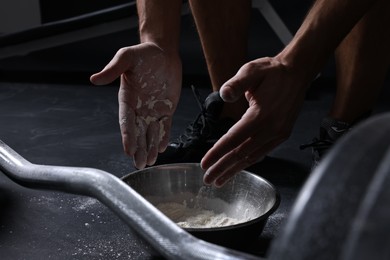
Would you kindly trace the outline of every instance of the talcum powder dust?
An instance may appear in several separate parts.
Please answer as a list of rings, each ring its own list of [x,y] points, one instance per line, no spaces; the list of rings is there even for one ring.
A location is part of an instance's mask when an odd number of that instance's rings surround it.
[[[173,221],[183,228],[205,228],[220,227],[232,225],[241,223],[246,221],[250,219],[245,218],[241,219],[237,219],[229,217],[224,213],[217,213],[211,210],[207,210],[196,207],[192,208],[188,207],[184,201],[182,204],[173,202],[164,203],[160,203],[155,206]]]

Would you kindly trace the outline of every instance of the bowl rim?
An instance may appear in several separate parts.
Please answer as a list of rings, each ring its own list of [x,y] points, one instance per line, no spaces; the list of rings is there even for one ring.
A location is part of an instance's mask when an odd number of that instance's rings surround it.
[[[219,227],[199,228],[186,228],[180,227],[189,232],[208,232],[229,230],[248,226],[253,225],[258,222],[265,221],[270,215],[276,211],[280,204],[280,200],[281,200],[279,191],[277,190],[275,186],[266,179],[251,172],[246,170],[241,170],[240,173],[248,174],[254,177],[259,179],[268,185],[273,190],[275,195],[275,199],[274,203],[271,208],[261,215],[251,220],[231,225]],[[119,178],[127,184],[126,179],[130,176],[147,170],[151,170],[157,168],[177,166],[193,166],[200,167],[200,163],[174,163],[170,164],[163,164],[149,167],[142,169],[136,170],[125,175]]]

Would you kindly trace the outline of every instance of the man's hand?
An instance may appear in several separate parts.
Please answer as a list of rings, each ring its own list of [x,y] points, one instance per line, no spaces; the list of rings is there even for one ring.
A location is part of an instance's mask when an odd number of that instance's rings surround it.
[[[245,64],[234,77],[225,83],[220,90],[221,97],[227,102],[232,102],[244,94],[249,103],[249,108],[240,120],[210,149],[201,162],[202,168],[207,169],[204,179],[205,183],[221,186],[236,173],[255,163],[278,145],[289,137],[300,108],[303,102],[306,88],[308,81],[291,71],[276,58],[261,58]]]
[[[169,55],[156,45],[152,43],[143,43],[138,45],[120,49],[108,65],[102,71],[91,76],[91,82],[97,85],[102,85],[110,83],[120,76],[121,80],[120,87],[118,94],[119,108],[119,121],[123,144],[125,152],[130,156],[134,157],[135,166],[140,169],[155,163],[158,153],[165,150],[169,141],[169,135],[172,121],[172,117],[177,105],[180,96],[181,86],[181,63],[179,57],[174,55]]]

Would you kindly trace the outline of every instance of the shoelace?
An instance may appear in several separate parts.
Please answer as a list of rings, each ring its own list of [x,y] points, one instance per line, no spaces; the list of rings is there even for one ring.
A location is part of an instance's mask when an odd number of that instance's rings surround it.
[[[327,149],[334,144],[334,142],[330,140],[326,140],[322,139],[314,138],[312,143],[306,144],[304,144],[300,145],[300,149],[303,150],[310,147],[317,151],[323,151]]]
[[[199,107],[201,112],[200,112],[195,120],[189,125],[187,127],[184,134],[180,135],[177,141],[180,144],[185,143],[192,140],[195,135],[201,135],[206,127],[206,111],[203,104],[199,91],[192,85],[191,84],[191,88],[196,101]]]

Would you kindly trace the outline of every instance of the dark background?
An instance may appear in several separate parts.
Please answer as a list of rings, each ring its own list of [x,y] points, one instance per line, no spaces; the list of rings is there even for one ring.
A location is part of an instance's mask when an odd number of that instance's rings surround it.
[[[104,67],[119,48],[138,43],[138,29],[133,29],[34,52],[24,56],[0,59],[0,139],[33,163],[98,168],[121,177],[135,170],[131,159],[123,154],[118,124],[117,82],[107,86],[93,88],[89,80],[90,75]],[[102,204],[91,198],[49,191],[33,190],[19,186],[0,173],[0,259],[158,259],[158,253],[145,243],[126,225]],[[263,256],[287,219],[296,197],[310,172],[311,160],[311,150],[300,151],[298,145],[310,142],[318,133],[318,127],[333,99],[335,82],[333,64],[331,58],[320,78],[314,82],[309,92],[290,138],[271,153],[265,162],[250,168],[252,172],[269,180],[278,190],[281,196],[281,203],[277,211],[271,215],[259,240],[248,244],[247,252]],[[174,119],[171,135],[173,139],[179,136],[200,112],[189,87],[193,85],[200,88],[203,98],[211,91],[202,51],[192,17],[187,15],[182,18],[182,28],[180,52],[182,56],[184,79],[182,95]],[[41,0],[42,23],[46,24],[126,2],[122,1],[72,0],[63,1]],[[274,55],[284,47],[258,11],[254,9],[252,13],[248,59]],[[293,34],[297,30],[312,1],[300,0],[271,0],[272,4]],[[374,114],[389,111],[389,84],[387,80]]]
[[[62,46],[34,52],[26,56],[9,58],[0,60],[0,77],[6,80],[31,81],[53,81],[58,82],[71,81],[87,83],[90,74],[99,70],[107,63],[119,48],[138,43],[139,36],[137,29],[133,29],[100,37],[93,38]],[[185,79],[204,77],[207,81],[207,70],[194,23],[190,14],[182,17],[181,50]],[[41,19],[43,24],[81,15],[104,8],[121,4],[127,1],[85,1],[59,1],[41,0]],[[283,45],[263,18],[258,10],[253,9],[249,44],[249,53],[248,60],[264,56],[273,56],[282,49]],[[289,1],[275,0],[270,2],[292,33],[296,32],[312,1],[305,0]],[[131,17],[137,14],[132,12]]]
[[[41,20],[42,23],[46,23],[81,15],[117,5],[122,4],[130,2],[126,0],[117,0],[113,1],[107,0],[84,0],[78,1],[76,0],[62,1],[40,0]]]

